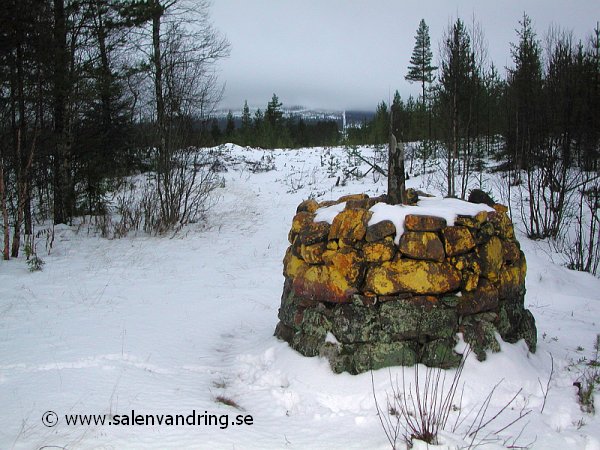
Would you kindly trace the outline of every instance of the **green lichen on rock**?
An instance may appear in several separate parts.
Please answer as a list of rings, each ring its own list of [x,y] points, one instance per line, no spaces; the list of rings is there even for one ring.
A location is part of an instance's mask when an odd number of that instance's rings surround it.
[[[457,321],[457,315],[455,311],[451,309],[435,305],[430,307],[413,304],[410,300],[399,300],[397,301],[389,301],[382,304],[380,308],[380,321],[383,334],[389,337],[393,340],[415,340],[423,342],[428,340],[453,337],[456,333]]]
[[[454,349],[457,343],[457,339],[453,338],[451,339],[440,339],[425,343],[422,347],[419,362],[430,367],[436,367],[447,368],[456,367],[461,363],[462,356],[454,351]]]
[[[375,370],[386,367],[395,366],[412,366],[418,362],[416,344],[408,341],[404,342],[379,343],[369,343],[352,348],[348,347],[346,351],[351,350],[352,355],[351,359],[351,364],[349,372],[356,374],[371,370]]]

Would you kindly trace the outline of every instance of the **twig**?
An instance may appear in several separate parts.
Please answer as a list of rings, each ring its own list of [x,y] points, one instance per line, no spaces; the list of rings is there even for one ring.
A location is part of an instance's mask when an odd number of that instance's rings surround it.
[[[539,384],[543,394],[543,402],[540,413],[543,413],[546,404],[547,398],[549,392],[550,384],[554,374],[554,363],[553,356],[550,352],[549,354],[551,359],[551,369],[549,377],[546,385],[546,389],[544,391],[544,389],[539,378],[538,379]]]

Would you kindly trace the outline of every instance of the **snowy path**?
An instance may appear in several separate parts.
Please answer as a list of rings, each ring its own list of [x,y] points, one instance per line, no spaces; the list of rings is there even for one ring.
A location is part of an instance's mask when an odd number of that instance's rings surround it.
[[[297,204],[316,191],[330,198],[358,191],[381,192],[383,180],[365,185],[354,182],[331,191],[335,180],[324,175],[318,150],[276,152],[277,171],[255,174],[231,170],[226,175],[226,186],[203,231],[192,225],[171,239],[143,237],[106,240],[59,228],[54,248],[42,273],[29,273],[23,260],[0,263],[0,449],[37,449],[46,446],[71,449],[232,449],[389,448],[375,412],[370,375],[334,375],[320,358],[303,358],[273,337],[283,281],[281,263],[287,244],[287,232]],[[574,397],[570,362],[580,355],[590,357],[593,336],[600,331],[600,282],[592,277],[570,272],[549,262],[532,244],[524,243],[529,265],[527,301],[538,321],[539,351],[529,356],[523,345],[506,345],[503,354],[493,355],[484,364],[469,360],[465,376],[465,408],[481,402],[501,377],[505,379],[491,407],[500,408],[521,386],[525,390],[518,403],[535,411],[520,443],[536,440],[533,448],[600,450],[600,421],[580,411]],[[217,426],[67,426],[63,414],[129,414],[132,409],[141,414],[230,414],[252,414],[254,425],[221,429]],[[539,413],[543,398],[539,382],[545,383],[550,371],[549,351],[555,356],[556,372],[544,414]],[[383,396],[389,387],[387,370],[375,372],[376,391]],[[41,423],[42,414],[50,409],[59,415],[59,425],[49,429]],[[239,409],[214,401],[219,396],[234,401]],[[262,152],[238,149],[245,154],[259,158]],[[299,180],[305,180],[303,188],[293,190]]]

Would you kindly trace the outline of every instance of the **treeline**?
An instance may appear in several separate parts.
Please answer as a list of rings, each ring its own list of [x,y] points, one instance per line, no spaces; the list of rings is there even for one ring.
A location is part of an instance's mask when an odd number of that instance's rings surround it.
[[[18,256],[22,233],[31,237],[35,220],[52,219],[55,224],[69,223],[75,215],[102,213],[106,205],[104,197],[114,177],[151,168],[156,174],[150,198],[156,203],[146,223],[153,223],[157,230],[177,226],[193,212],[194,193],[182,180],[190,174],[179,169],[187,156],[180,151],[188,145],[202,145],[209,134],[203,128],[221,97],[223,88],[217,80],[214,63],[229,53],[229,43],[210,23],[208,0],[189,2],[178,0],[6,0],[0,10],[0,208],[3,226],[3,257]]]
[[[252,115],[246,101],[244,105],[240,122],[238,127],[231,112],[227,114],[225,129],[221,128],[217,119],[212,119],[211,136],[214,145],[231,142],[239,145],[266,148],[297,148],[317,146],[331,146],[340,144],[341,133],[337,122],[333,120],[306,121],[300,116],[291,115],[285,118],[282,108],[283,105],[275,93],[263,111],[259,108]]]
[[[424,21],[420,22],[406,79],[421,84],[421,95],[416,99],[411,96],[404,102],[397,91],[391,105],[381,102],[372,121],[360,127],[347,130],[347,139],[354,144],[380,144],[388,142],[390,127],[404,142],[417,141],[423,142],[420,155],[424,162],[433,155],[443,156],[448,160],[447,195],[465,197],[467,184],[465,176],[483,156],[494,156],[502,161],[506,168],[526,171],[531,168],[556,164],[559,159],[564,170],[575,166],[587,171],[599,171],[600,156],[600,26],[596,27],[585,41],[575,41],[571,32],[554,27],[550,29],[543,40],[538,39],[529,16],[525,15],[519,23],[515,43],[511,44],[512,65],[503,77],[493,63],[488,60],[483,31],[477,24],[467,25],[459,18],[446,30],[440,48],[439,67],[434,66],[428,28]]]

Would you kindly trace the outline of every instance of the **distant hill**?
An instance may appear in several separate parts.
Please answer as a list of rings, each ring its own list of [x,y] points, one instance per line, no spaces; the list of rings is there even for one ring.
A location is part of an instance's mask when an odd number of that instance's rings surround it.
[[[312,109],[299,106],[291,106],[293,107],[282,108],[285,118],[301,118],[306,122],[329,121],[336,121],[341,131],[345,127],[353,127],[360,126],[365,122],[373,118],[375,111],[365,111],[355,110],[341,111],[321,109]],[[230,110],[217,110],[212,116],[217,119],[221,128],[225,128],[226,118],[230,111],[232,114],[237,128],[241,125],[242,109],[234,109]],[[257,108],[250,107],[252,117]]]

